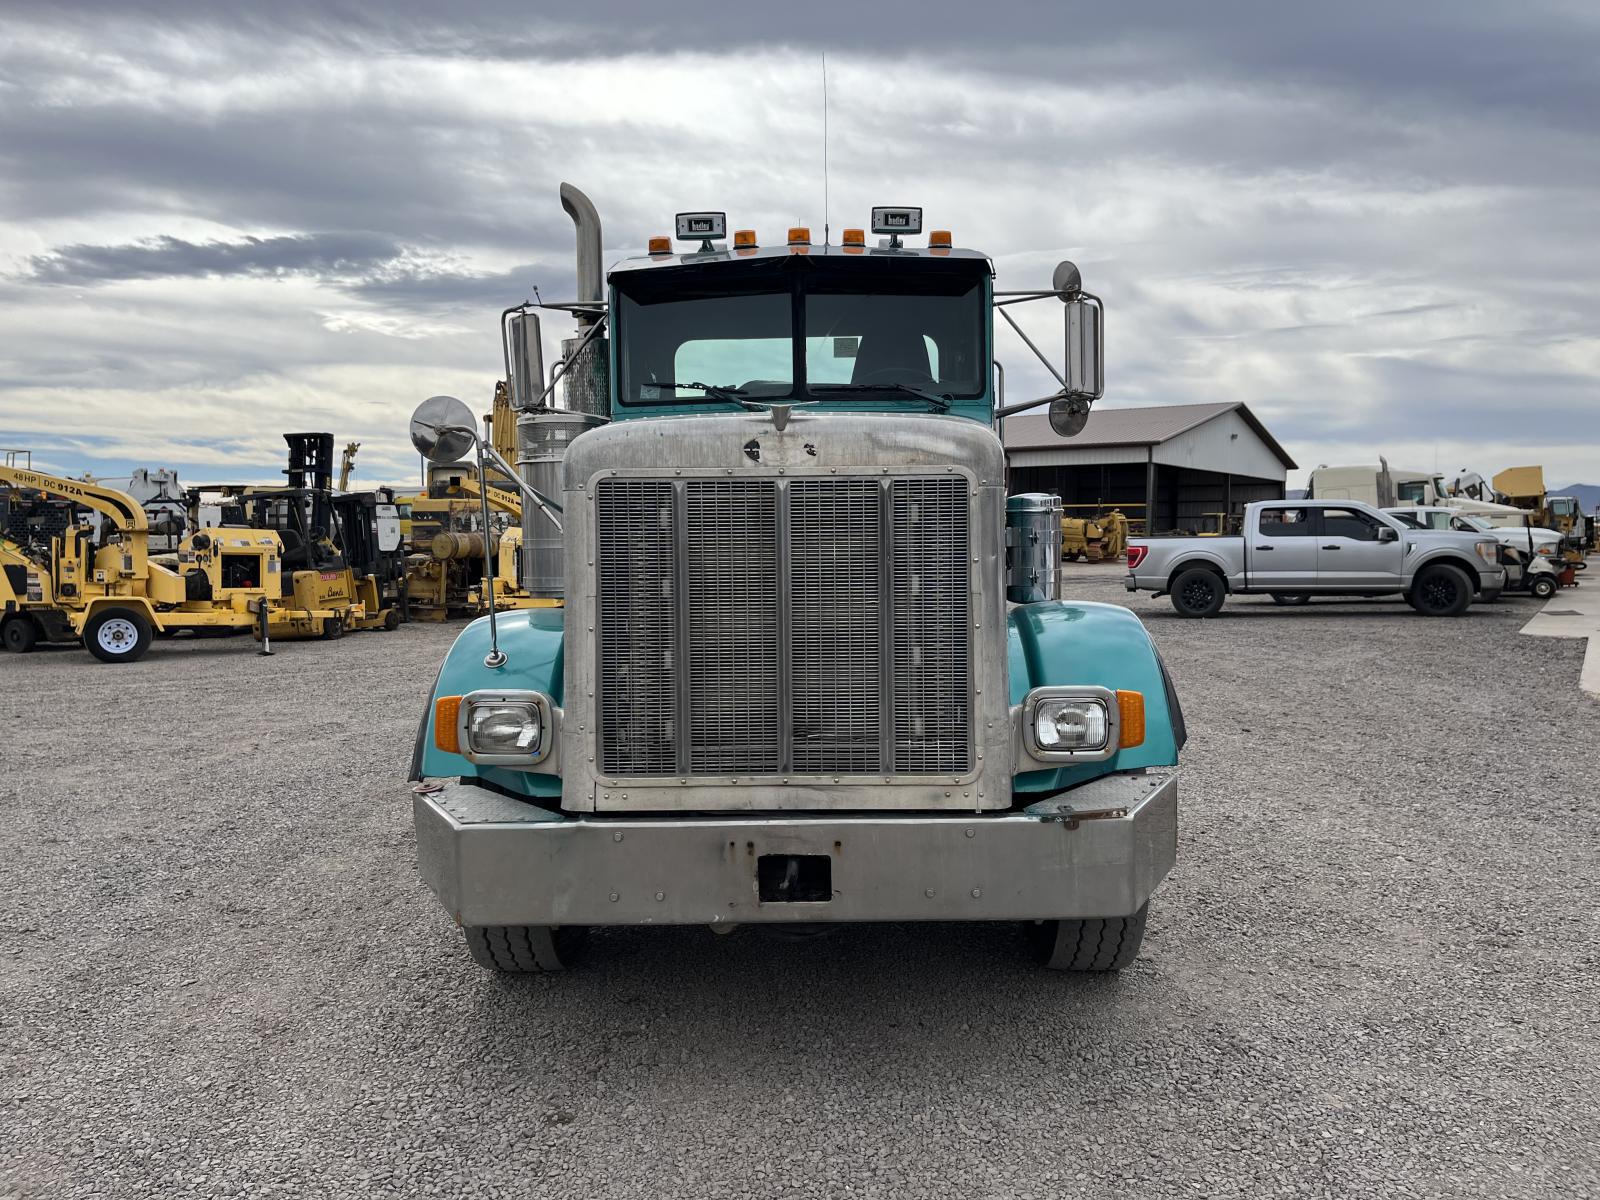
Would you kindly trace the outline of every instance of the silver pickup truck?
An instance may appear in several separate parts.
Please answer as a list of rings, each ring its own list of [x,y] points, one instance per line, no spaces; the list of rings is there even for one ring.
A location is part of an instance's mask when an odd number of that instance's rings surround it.
[[[1475,596],[1493,602],[1505,586],[1505,571],[1498,561],[1498,543],[1491,535],[1415,530],[1370,505],[1354,501],[1295,500],[1252,503],[1246,507],[1242,536],[1202,537],[1178,535],[1130,540],[1126,589],[1169,596],[1178,614],[1196,619],[1216,614],[1229,594],[1266,593],[1281,605],[1306,604],[1313,595],[1378,596],[1400,594],[1424,616],[1457,616],[1466,610]]]

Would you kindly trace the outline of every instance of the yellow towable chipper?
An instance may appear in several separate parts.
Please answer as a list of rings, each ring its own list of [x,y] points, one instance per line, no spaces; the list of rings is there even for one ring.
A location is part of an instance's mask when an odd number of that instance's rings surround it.
[[[320,605],[312,598],[322,590],[318,572],[297,572],[285,591],[282,569],[283,545],[276,531],[229,527],[200,530],[184,538],[168,562],[150,558],[148,518],[136,500],[115,489],[16,467],[0,466],[0,484],[15,496],[31,493],[67,502],[73,515],[58,532],[21,541],[0,538],[0,644],[15,652],[30,651],[38,641],[80,641],[104,663],[133,662],[144,655],[156,635],[186,630],[265,631],[268,637],[323,632],[348,618],[346,610]],[[102,515],[100,541],[91,528],[75,519],[78,508]]]

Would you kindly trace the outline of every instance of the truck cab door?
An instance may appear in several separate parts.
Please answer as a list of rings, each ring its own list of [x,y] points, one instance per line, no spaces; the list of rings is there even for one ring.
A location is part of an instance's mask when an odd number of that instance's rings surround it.
[[[1349,588],[1397,588],[1403,570],[1404,542],[1397,537],[1388,541],[1382,530],[1398,531],[1370,514],[1355,508],[1326,507],[1320,510],[1321,535],[1316,539],[1318,547],[1318,572],[1325,586]]]
[[[1318,543],[1315,510],[1294,504],[1265,506],[1257,511],[1256,527],[1246,533],[1247,586],[1253,589],[1280,591],[1314,590],[1317,581],[1318,559]]]

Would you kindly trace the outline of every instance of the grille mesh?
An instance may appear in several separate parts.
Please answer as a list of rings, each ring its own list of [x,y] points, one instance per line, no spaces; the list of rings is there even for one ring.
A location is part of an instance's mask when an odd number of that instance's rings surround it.
[[[893,562],[891,572],[893,590],[891,650],[895,772],[901,774],[956,774],[970,770],[970,740],[968,516],[963,482],[956,479],[896,479],[891,488]]]
[[[881,489],[875,480],[797,481],[790,485],[793,717],[793,761],[795,772],[877,773],[882,770],[880,625],[882,544],[881,529]]]
[[[616,777],[707,775],[953,775],[971,770],[971,646],[969,518],[965,479],[932,478],[761,479],[603,480],[597,488],[598,726],[601,773]]]
[[[687,615],[689,692],[688,725],[691,772],[731,774],[775,773],[780,771],[777,520],[777,489],[774,481],[692,481],[686,484]]]
[[[675,721],[677,680],[675,636],[678,610],[675,581],[674,492],[671,482],[606,480],[599,484],[596,527],[597,549],[600,702],[598,715],[602,771],[616,775],[667,775],[677,771]]]

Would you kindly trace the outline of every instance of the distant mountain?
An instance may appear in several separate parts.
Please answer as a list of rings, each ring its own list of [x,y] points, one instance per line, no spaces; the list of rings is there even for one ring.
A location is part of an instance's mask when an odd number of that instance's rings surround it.
[[[1574,484],[1563,487],[1548,489],[1548,495],[1573,496],[1578,499],[1581,510],[1586,513],[1593,513],[1600,504],[1600,485],[1592,484]]]

